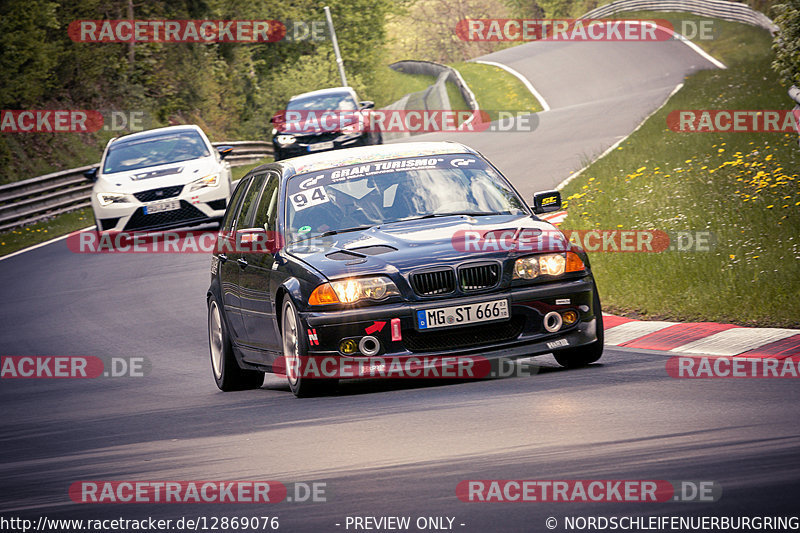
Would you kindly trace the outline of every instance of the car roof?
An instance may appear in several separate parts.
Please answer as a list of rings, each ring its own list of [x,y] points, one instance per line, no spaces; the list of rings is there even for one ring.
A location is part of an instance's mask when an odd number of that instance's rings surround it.
[[[384,145],[376,145],[342,149],[306,155],[268,164],[270,166],[278,165],[282,167],[284,176],[288,176],[361,163],[367,162],[425,156],[468,153],[480,156],[478,152],[462,144],[450,141],[443,141],[439,142],[413,142]]]
[[[325,96],[337,94],[345,94],[350,95],[355,97],[355,92],[352,87],[346,86],[340,86],[342,87],[327,88],[304,93],[296,95],[291,97],[290,100],[291,101],[298,99],[304,99],[309,97],[318,96]]]
[[[117,138],[110,141],[113,143],[124,141],[140,140],[153,137],[157,137],[166,134],[184,132],[202,132],[201,128],[196,125],[178,125],[176,126],[170,126],[132,133]]]

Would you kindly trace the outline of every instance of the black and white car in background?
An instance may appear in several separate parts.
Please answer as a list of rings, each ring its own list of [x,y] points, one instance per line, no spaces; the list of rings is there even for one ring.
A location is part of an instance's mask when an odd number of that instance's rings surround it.
[[[383,144],[382,135],[379,127],[369,125],[369,111],[374,108],[374,101],[360,101],[355,91],[350,87],[336,87],[309,92],[294,96],[289,100],[285,111],[276,114],[271,120],[273,124],[272,139],[275,161],[306,154],[344,148]]]
[[[232,190],[230,164],[223,159],[233,150],[228,146],[214,148],[203,131],[197,125],[183,125],[162,128],[135,133],[113,139],[107,144],[99,167],[86,172],[85,176],[94,183],[90,199],[98,231],[114,230],[119,231],[157,230],[218,221],[224,214]]]

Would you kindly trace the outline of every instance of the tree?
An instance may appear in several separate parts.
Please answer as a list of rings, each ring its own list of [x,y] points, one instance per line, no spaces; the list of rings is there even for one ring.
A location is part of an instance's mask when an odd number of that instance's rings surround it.
[[[775,37],[773,47],[776,57],[772,64],[773,69],[778,73],[782,81],[788,85],[800,86],[800,0],[785,0],[784,3],[774,6],[777,15],[774,21],[779,26],[780,30]]]

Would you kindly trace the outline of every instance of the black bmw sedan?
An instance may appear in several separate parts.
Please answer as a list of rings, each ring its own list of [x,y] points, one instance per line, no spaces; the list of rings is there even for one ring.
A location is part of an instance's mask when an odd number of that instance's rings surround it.
[[[322,151],[369,145],[382,144],[382,136],[379,127],[370,124],[369,114],[374,105],[373,101],[360,101],[352,87],[336,87],[295,95],[289,101],[285,110],[276,114],[271,120],[273,124],[272,139],[275,161]]]
[[[370,146],[311,155],[257,167],[239,182],[223,220],[211,263],[211,284],[207,294],[209,343],[214,380],[222,391],[261,387],[265,371],[286,375],[293,394],[304,397],[332,390],[340,378],[371,376],[376,369],[394,368],[412,378],[436,366],[476,360],[513,359],[551,352],[562,366],[583,366],[600,359],[603,347],[603,330],[599,299],[586,252],[569,242],[559,230],[536,216],[562,207],[558,191],[537,192],[530,208],[503,175],[477,152],[458,143],[440,142]]]

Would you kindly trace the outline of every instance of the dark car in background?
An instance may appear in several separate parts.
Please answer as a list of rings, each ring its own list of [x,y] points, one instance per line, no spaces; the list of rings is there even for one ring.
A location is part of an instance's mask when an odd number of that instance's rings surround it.
[[[535,215],[561,208],[559,192],[551,191],[536,194],[531,209],[504,176],[475,150],[449,141],[355,148],[258,166],[238,184],[222,224],[211,266],[211,284],[207,293],[209,342],[214,379],[221,390],[260,387],[266,372],[286,373],[291,390],[298,396],[314,395],[335,386],[337,379],[311,378],[296,370],[309,358],[404,360],[449,357],[515,358],[551,352],[563,366],[582,366],[600,359],[603,347],[603,330],[599,299],[586,252],[570,243],[560,231]],[[237,245],[255,242],[266,243],[258,252]],[[534,236],[547,246],[534,246]]]
[[[372,101],[360,101],[352,87],[336,87],[296,95],[289,100],[285,110],[275,115],[272,119],[273,126],[272,139],[275,161],[311,153],[351,147],[382,144],[382,136],[378,127],[371,127],[369,123],[369,110],[375,106]]]

